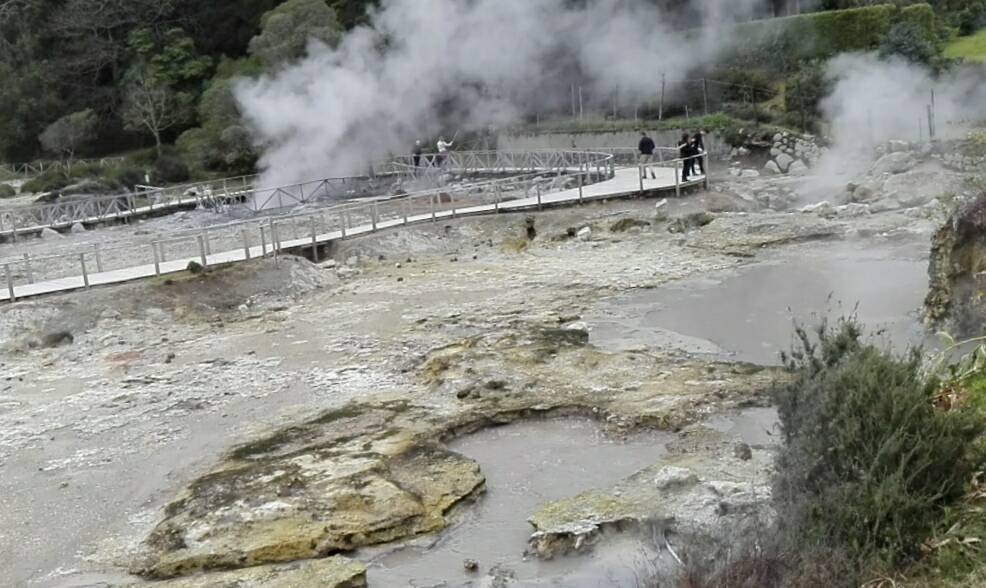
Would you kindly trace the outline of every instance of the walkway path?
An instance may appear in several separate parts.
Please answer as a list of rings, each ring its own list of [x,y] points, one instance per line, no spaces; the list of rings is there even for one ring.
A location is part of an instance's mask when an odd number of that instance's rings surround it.
[[[317,259],[318,247],[335,241],[399,227],[467,216],[541,209],[545,207],[575,205],[585,201],[662,194],[674,195],[684,189],[706,184],[706,179],[701,177],[676,185],[677,168],[655,167],[657,178],[641,181],[637,167],[616,168],[613,177],[593,184],[551,193],[534,195],[516,199],[500,198],[499,192],[491,199],[488,189],[475,193],[456,194],[438,193],[416,202],[413,197],[397,198],[385,202],[323,209],[292,219],[310,222],[311,234],[301,239],[283,240],[278,238],[277,218],[271,219],[269,225],[259,224],[251,228],[260,234],[259,245],[251,245],[251,238],[246,229],[242,230],[244,247],[211,253],[198,236],[199,254],[164,261],[158,245],[153,246],[155,263],[146,263],[108,271],[87,272],[85,254],[78,255],[81,275],[21,285],[16,285],[9,264],[3,265],[0,284],[6,279],[6,286],[0,293],[0,302],[96,286],[120,283],[187,270],[189,263],[194,261],[205,266],[239,262],[259,257],[312,249]],[[339,218],[337,228],[330,230],[330,222],[337,213]],[[390,210],[384,210],[381,204],[389,205]]]

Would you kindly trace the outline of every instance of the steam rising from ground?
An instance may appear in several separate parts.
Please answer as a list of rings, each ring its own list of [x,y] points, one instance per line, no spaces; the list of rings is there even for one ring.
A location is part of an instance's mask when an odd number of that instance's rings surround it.
[[[579,78],[592,96],[607,96],[618,91],[622,100],[642,100],[659,92],[662,72],[670,85],[686,75],[688,70],[713,58],[726,41],[718,25],[748,16],[763,0],[710,0],[702,2],[703,33],[686,37],[666,29],[662,15],[642,0],[591,0],[578,9],[565,0],[385,0],[368,25],[351,31],[336,49],[312,42],[307,58],[287,69],[238,86],[237,97],[262,149],[263,184],[269,186],[331,176],[364,173],[369,162],[396,153],[407,153],[416,139],[507,124],[533,113],[570,103],[570,83]]]
[[[938,140],[963,137],[972,122],[986,118],[986,85],[981,72],[962,68],[935,78],[928,68],[898,59],[882,59],[874,54],[845,54],[832,59],[827,66],[827,73],[836,81],[833,92],[822,102],[823,113],[829,126],[828,133],[833,142],[832,148],[815,171],[819,179],[831,178],[830,186],[845,184],[846,176],[852,177],[865,172],[873,161],[874,146],[889,140],[901,140],[915,143],[929,140],[928,108],[934,90],[934,115]]]

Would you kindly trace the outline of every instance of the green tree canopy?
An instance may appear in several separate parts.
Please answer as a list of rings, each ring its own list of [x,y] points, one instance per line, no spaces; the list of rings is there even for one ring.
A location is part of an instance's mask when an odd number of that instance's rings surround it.
[[[318,40],[330,45],[336,44],[341,38],[342,28],[333,9],[328,6],[324,0],[289,0],[263,16],[261,20],[261,33],[252,39],[249,46],[249,52],[266,66],[273,67],[298,59],[304,55],[309,41]]]
[[[94,111],[89,108],[60,118],[46,128],[40,136],[40,141],[43,147],[49,152],[66,156],[69,160],[73,159],[80,147],[92,140],[97,126],[98,120]]]

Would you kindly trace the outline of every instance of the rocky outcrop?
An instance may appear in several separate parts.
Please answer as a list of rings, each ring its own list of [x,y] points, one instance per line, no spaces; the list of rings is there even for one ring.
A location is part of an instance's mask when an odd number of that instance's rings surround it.
[[[799,175],[806,174],[824,153],[825,149],[819,146],[813,137],[807,136],[799,136],[788,133],[778,133],[774,135],[772,145],[769,152],[770,158],[764,166],[763,171],[766,175],[788,174]]]
[[[475,462],[424,440],[414,440],[414,427],[397,425],[408,408],[400,402],[339,409],[314,421],[237,449],[219,470],[198,480],[165,509],[165,518],[146,541],[149,554],[134,570],[147,577],[168,578],[202,571],[252,566],[319,557],[434,531],[446,526],[445,516],[456,504],[482,490],[485,481]]]
[[[926,318],[931,325],[951,331],[954,335],[979,334],[986,319],[986,241],[986,193],[954,213],[932,238],[932,248],[929,266],[930,290],[925,302]]]
[[[139,585],[154,588],[214,588],[218,587],[239,588],[295,588],[299,587],[314,588],[366,588],[366,568],[359,563],[337,555],[324,559],[303,561],[292,564],[276,566],[257,566],[234,571],[208,574]]]
[[[768,481],[773,458],[770,449],[765,447],[752,448],[743,442],[743,452],[737,451],[738,444],[727,435],[700,425],[683,432],[681,441],[671,446],[672,454],[608,489],[593,490],[542,505],[528,520],[536,529],[530,540],[529,551],[544,559],[582,550],[593,544],[610,528],[653,527],[695,543],[724,533],[728,529],[735,532],[741,525],[773,516],[769,504],[771,493]]]

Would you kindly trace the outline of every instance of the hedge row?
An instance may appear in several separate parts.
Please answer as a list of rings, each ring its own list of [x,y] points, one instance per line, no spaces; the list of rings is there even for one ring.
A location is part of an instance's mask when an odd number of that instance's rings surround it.
[[[734,28],[736,39],[723,58],[735,67],[776,67],[792,69],[805,60],[825,59],[844,52],[875,50],[891,26],[898,22],[912,22],[933,45],[938,45],[938,27],[934,11],[929,4],[917,4],[901,8],[888,4],[867,7],[814,13],[743,23]]]

